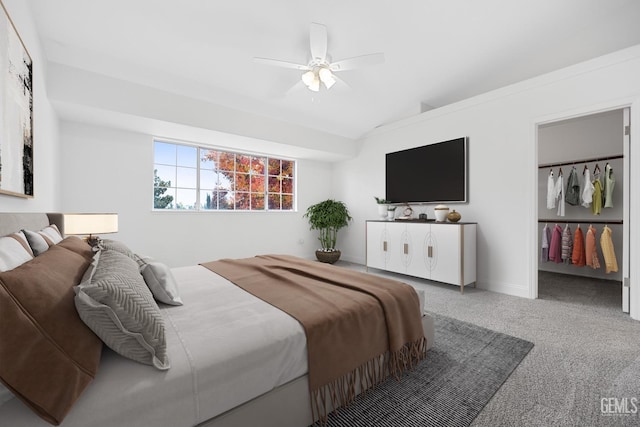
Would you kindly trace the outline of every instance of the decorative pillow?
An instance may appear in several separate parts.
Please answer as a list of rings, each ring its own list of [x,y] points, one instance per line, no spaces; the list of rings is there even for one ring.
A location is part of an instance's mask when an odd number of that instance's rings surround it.
[[[4,237],[0,237],[0,272],[11,270],[34,258],[33,253],[24,234],[21,231]]]
[[[184,305],[179,295],[177,283],[170,269],[164,264],[145,257],[145,258],[136,255],[136,259],[138,263],[140,272],[143,276],[144,280],[151,291],[155,299],[166,304],[175,305]]]
[[[39,233],[33,231],[27,230],[22,230],[35,256],[37,256],[47,251],[53,243],[49,238],[44,236]]]
[[[1,309],[0,346],[0,379],[12,392],[42,418],[53,424],[60,424],[75,402],[96,374],[100,359],[102,344],[98,337],[81,321],[75,308],[73,287],[79,283],[90,262],[87,258],[67,249],[62,245],[56,245],[38,257],[11,270],[0,273],[0,305]]]
[[[94,256],[94,252],[92,248],[86,241],[75,236],[71,236],[64,239],[59,243],[57,245],[76,253],[82,256],[91,262]]]
[[[55,224],[51,224],[38,232],[40,234],[44,237],[48,238],[54,245],[59,243],[59,242],[63,240],[63,238],[58,228]]]
[[[115,251],[119,252],[136,261],[136,256],[127,246],[127,245],[120,241],[108,239],[101,240],[100,248],[103,249]]]
[[[164,318],[138,270],[137,263],[125,255],[115,250],[102,250],[96,253],[92,265],[84,276],[81,284],[75,288],[76,296],[75,301],[78,312],[83,321],[102,339],[104,343],[119,354],[141,363],[152,365],[161,370],[168,370],[170,366],[166,350]]]
[[[35,256],[37,256],[45,252],[52,246],[64,240],[55,223],[48,226],[37,232],[29,230],[22,230]]]

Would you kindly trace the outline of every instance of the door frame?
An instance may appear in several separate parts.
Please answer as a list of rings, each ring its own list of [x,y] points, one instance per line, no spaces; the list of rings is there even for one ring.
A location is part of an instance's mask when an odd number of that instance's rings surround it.
[[[629,260],[634,259],[634,254],[640,254],[640,192],[636,189],[631,188],[633,182],[640,182],[640,154],[635,154],[632,147],[640,147],[640,98],[633,97],[561,112],[538,117],[532,120],[530,129],[531,141],[529,153],[530,163],[529,188],[532,196],[529,201],[529,229],[527,242],[529,251],[529,298],[538,299],[538,264],[539,260],[538,237],[538,134],[539,126],[559,121],[627,108],[630,109],[631,132],[629,146],[624,148],[625,158],[628,168],[625,172],[626,179],[624,183],[625,187],[629,188],[629,200],[624,209],[624,227],[629,249]],[[627,279],[630,289],[630,315],[633,319],[640,320],[640,263],[630,263],[628,267],[629,278],[625,279],[623,273],[623,283]],[[637,157],[634,162],[631,153]]]

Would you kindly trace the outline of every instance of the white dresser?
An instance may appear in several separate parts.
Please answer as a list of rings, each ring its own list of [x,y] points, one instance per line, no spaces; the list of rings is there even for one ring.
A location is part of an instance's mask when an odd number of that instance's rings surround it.
[[[460,286],[462,294],[465,285],[476,284],[476,223],[448,223],[413,221],[372,221],[366,221],[366,268],[374,268]]]

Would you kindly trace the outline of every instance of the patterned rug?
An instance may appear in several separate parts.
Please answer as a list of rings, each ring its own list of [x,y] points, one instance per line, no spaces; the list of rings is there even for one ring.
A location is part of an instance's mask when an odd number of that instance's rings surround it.
[[[532,348],[532,343],[518,338],[447,317],[435,315],[435,345],[427,352],[427,358],[412,371],[405,374],[400,382],[392,378],[367,393],[365,398],[359,398],[351,405],[329,416],[328,427],[386,427],[469,426],[479,413]]]

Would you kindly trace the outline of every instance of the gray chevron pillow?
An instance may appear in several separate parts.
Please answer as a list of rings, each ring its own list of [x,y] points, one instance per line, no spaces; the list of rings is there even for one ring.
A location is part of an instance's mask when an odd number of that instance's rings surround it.
[[[122,253],[112,250],[102,250],[95,254],[93,263],[87,270],[80,285],[75,287],[75,304],[81,318],[107,346],[123,356],[142,363],[152,365],[161,370],[168,370],[170,366],[166,350],[164,319],[151,293],[139,272],[137,263]]]

